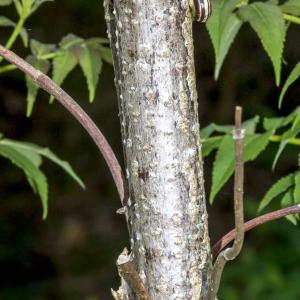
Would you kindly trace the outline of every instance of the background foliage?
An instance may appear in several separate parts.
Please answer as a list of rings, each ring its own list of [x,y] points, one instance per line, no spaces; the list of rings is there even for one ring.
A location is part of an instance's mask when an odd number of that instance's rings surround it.
[[[27,91],[21,74],[16,71],[0,73],[0,131],[12,140],[26,140],[49,147],[73,165],[86,184],[86,191],[82,191],[52,165],[46,162],[45,169],[52,187],[50,191],[49,216],[46,222],[41,221],[39,206],[20,173],[2,158],[0,163],[1,220],[0,227],[1,246],[0,256],[0,299],[108,299],[110,287],[119,284],[113,262],[122,248],[127,244],[126,226],[123,219],[114,214],[120,204],[106,167],[89,139],[72,118],[55,103],[48,105],[49,97],[42,92],[36,103],[37,88],[27,79]],[[208,23],[209,36],[203,25],[195,24],[196,67],[199,85],[200,119],[203,128],[212,122],[216,124],[231,124],[234,104],[244,105],[248,131],[246,156],[249,161],[258,158],[246,168],[247,218],[256,216],[259,201],[266,195],[261,205],[270,204],[270,209],[296,201],[299,188],[297,136],[299,132],[299,109],[295,110],[299,104],[300,90],[296,80],[299,76],[300,45],[299,28],[294,22],[287,26],[287,15],[298,17],[299,0],[291,0],[284,4],[272,2],[240,3],[236,1],[215,1],[214,14]],[[36,5],[46,2],[32,15],[16,13],[10,0],[0,0],[0,16],[1,43],[10,42],[12,30],[29,19],[14,46],[15,51],[50,73],[58,83],[64,83],[64,87],[77,99],[96,100],[91,106],[85,101],[79,100],[101,127],[122,160],[117,107],[113,86],[113,75],[105,39],[90,39],[94,37],[105,37],[105,27],[102,8],[98,1],[66,0],[58,1],[13,1],[20,4],[29,3],[32,11]],[[240,259],[227,268],[219,299],[296,299],[300,296],[299,277],[300,245],[298,241],[299,229],[283,220],[260,228],[247,236],[246,247]],[[221,159],[230,156],[231,141],[228,137],[231,127],[210,124],[202,134],[205,155],[219,147],[215,163],[213,155],[208,156],[205,166],[206,182],[211,201],[216,197],[213,207],[209,208],[211,231],[214,240],[232,227],[231,182],[225,184],[232,172],[232,159]],[[282,177],[286,178],[276,193],[265,192]],[[40,151],[33,158],[38,166],[42,155]],[[68,167],[67,169],[80,184],[80,179]],[[217,169],[225,167],[227,171],[220,174]],[[281,154],[273,172],[274,158],[278,159]],[[101,57],[105,63],[94,63]],[[102,71],[97,91],[98,75]],[[50,153],[43,148],[37,148],[44,153]],[[2,138],[0,142],[13,142]],[[64,81],[69,72],[73,73]],[[278,109],[278,100],[282,108]]]

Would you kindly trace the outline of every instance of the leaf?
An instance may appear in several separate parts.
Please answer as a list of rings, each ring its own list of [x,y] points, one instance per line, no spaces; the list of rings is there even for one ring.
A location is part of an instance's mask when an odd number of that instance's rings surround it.
[[[27,74],[26,76],[27,96],[27,107],[26,116],[29,117],[31,116],[34,104],[35,103],[39,88],[34,82]],[[49,61],[45,60],[41,60],[31,55],[27,57],[26,61],[45,74],[47,74],[50,68],[50,64]]]
[[[215,0],[213,4],[214,8],[213,9],[212,15],[209,19],[206,24],[214,49],[215,55],[215,70],[214,75],[215,79],[218,79],[221,67],[228,52],[230,47],[234,40],[243,22],[232,12],[235,8],[239,1],[240,0]]]
[[[83,43],[84,41],[83,39],[73,34],[69,34],[62,38],[62,39],[59,44],[59,45],[62,49],[67,50],[77,45],[79,45]]]
[[[283,117],[279,117],[275,118],[264,118],[263,125],[265,130],[271,130],[275,131],[278,128],[282,127],[285,118]]]
[[[212,138],[205,140],[202,143],[202,153],[203,157],[205,157],[209,155],[214,149],[218,148],[221,142],[221,140],[218,136],[217,138],[212,137]]]
[[[13,2],[13,0],[0,0],[0,6],[4,6],[11,5]]]
[[[41,199],[43,210],[43,219],[47,218],[48,206],[48,187],[46,178],[44,174],[33,164],[31,160],[29,160],[27,156],[23,155],[10,146],[1,144],[0,147],[0,155],[8,159],[13,163],[24,171],[29,182],[33,186],[33,190],[38,192]]]
[[[259,116],[255,116],[255,117],[244,122],[243,121],[242,128],[244,128],[246,130],[246,134],[254,134],[256,130],[256,128],[259,122],[260,118]]]
[[[102,59],[109,64],[113,64],[113,61],[111,49],[109,48],[104,47],[100,46],[101,47],[98,47]]]
[[[259,37],[265,50],[269,56],[273,65],[276,81],[276,85],[279,86],[281,78],[282,57],[286,32],[286,28],[284,18],[282,13],[279,7],[269,2],[254,2],[254,3],[244,6],[239,9],[239,13],[244,21],[248,21]]]
[[[300,133],[300,119],[296,118],[297,122],[293,124],[293,126],[289,129],[282,135],[282,139],[279,145],[278,150],[276,154],[273,162],[272,169],[274,169],[276,165],[281,154],[288,143],[289,139],[294,138]]]
[[[294,196],[294,200],[296,204],[300,204],[300,172],[297,172],[295,176],[295,183]]]
[[[298,0],[291,0],[287,1],[282,5],[280,7],[283,12],[289,14],[296,16],[300,16],[300,1]]]
[[[245,162],[254,160],[265,149],[269,143],[269,139],[272,133],[273,132],[269,131],[262,134],[256,134],[252,136],[246,137],[245,141],[244,152],[244,160]]]
[[[53,44],[45,44],[33,39],[31,39],[30,44],[30,48],[33,55],[34,56],[40,59],[41,57],[49,54],[55,51],[56,50],[56,46]]]
[[[54,82],[60,85],[62,84],[67,76],[76,66],[78,62],[78,61],[77,57],[73,51],[71,51],[65,50],[53,59],[53,78]],[[51,102],[55,99],[52,95],[50,98],[50,102]]]
[[[15,25],[15,23],[6,17],[4,16],[0,16],[0,26],[3,27],[8,27],[6,26],[14,27]]]
[[[225,135],[222,140],[219,147],[213,167],[213,173],[212,184],[209,201],[212,203],[216,195],[219,191],[229,179],[232,175],[234,171],[234,143],[233,139],[231,135]],[[265,132],[267,133],[246,136],[244,143],[244,162],[253,160],[265,149],[269,142],[269,138],[272,132]]]
[[[267,192],[260,203],[258,210],[258,211],[262,211],[267,205],[269,205],[272,200],[279,195],[284,192],[292,186],[294,185],[294,182],[295,174],[293,173],[281,178],[274,184],[272,186]]]
[[[212,203],[216,195],[223,186],[227,181],[233,172],[234,143],[231,135],[225,135],[222,140],[215,159],[213,166],[212,184],[210,193],[209,202]]]
[[[5,145],[13,147],[18,151],[26,151],[36,155],[42,156],[50,160],[59,166],[83,188],[85,188],[85,186],[81,179],[79,177],[74,171],[70,164],[66,161],[62,160],[51,151],[50,149],[41,147],[37,145],[31,143],[25,142],[21,142],[8,139],[4,139],[0,140],[0,145]]]
[[[7,18],[3,16],[0,16],[0,28],[1,26],[10,27],[16,27],[16,23]],[[26,48],[28,45],[28,34],[25,28],[22,28],[20,32],[20,35],[24,45]]]
[[[288,77],[283,87],[279,97],[278,104],[279,108],[281,108],[282,102],[287,90],[290,86],[291,85],[300,77],[300,61],[294,68]]]
[[[284,207],[288,207],[294,204],[293,194],[292,189],[289,189],[284,195],[281,201],[281,207],[286,208]],[[297,215],[289,215],[285,217],[287,220],[291,222],[295,225],[297,225],[298,221],[297,220]]]
[[[21,16],[23,12],[23,7],[19,0],[13,0],[14,3],[19,16]]]
[[[92,102],[94,101],[96,89],[101,71],[102,67],[102,62],[100,53],[94,48],[90,46],[88,47],[84,45],[84,46],[80,47],[79,56],[79,63],[84,74],[86,78],[89,92],[89,101]]]

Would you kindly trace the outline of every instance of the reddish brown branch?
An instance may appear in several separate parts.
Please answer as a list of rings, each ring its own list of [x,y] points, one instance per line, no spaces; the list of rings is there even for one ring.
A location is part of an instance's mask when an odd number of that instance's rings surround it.
[[[271,212],[258,217],[251,220],[245,223],[244,224],[244,228],[245,232],[246,232],[258,226],[268,222],[282,218],[286,216],[298,213],[300,213],[300,205],[297,205]],[[215,259],[220,252],[232,241],[235,239],[236,231],[237,230],[233,229],[225,235],[213,246],[212,250],[213,258]]]
[[[225,266],[227,262],[235,259],[239,254],[242,248],[244,239],[244,220],[243,197],[244,175],[243,147],[243,141],[245,134],[245,130],[241,128],[242,122],[242,107],[236,107],[235,114],[235,127],[233,131],[233,138],[235,142],[235,165],[234,188],[234,209],[235,221],[236,233],[233,246],[223,250],[217,257],[213,266],[211,278],[211,283],[208,298],[208,300],[215,300],[219,289],[221,277]]]
[[[122,204],[124,205],[127,195],[126,182],[120,165],[114,153],[106,139],[99,129],[82,108],[78,105],[76,101],[55,83],[47,76],[29,64],[24,60],[11,51],[6,49],[0,44],[0,55],[19,69],[32,78],[37,85],[52,95],[76,118],[89,134],[92,138],[102,154],[110,170],[116,185]]]

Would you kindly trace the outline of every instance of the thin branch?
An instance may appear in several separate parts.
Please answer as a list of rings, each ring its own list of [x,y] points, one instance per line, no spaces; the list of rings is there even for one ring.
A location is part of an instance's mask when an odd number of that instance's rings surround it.
[[[263,215],[253,219],[245,223],[244,224],[244,231],[246,232],[251,230],[258,226],[268,222],[282,218],[286,216],[298,213],[300,213],[300,203],[299,205],[295,205],[290,207],[274,211]],[[233,229],[225,235],[213,246],[212,251],[213,258],[215,259],[217,256],[231,241],[235,239],[236,231],[237,230]]]
[[[10,64],[9,65],[1,66],[0,69],[0,74],[3,73],[15,70],[18,68],[14,65]]]
[[[122,203],[124,206],[127,199],[127,188],[125,179],[120,165],[111,147],[99,129],[92,120],[70,95],[69,95],[55,83],[46,75],[36,69],[14,53],[0,45],[0,55],[12,64],[16,65],[18,69],[19,69],[32,78],[37,85],[52,95],[76,118],[89,134],[101,152],[109,168],[115,183]]]
[[[117,263],[117,267],[120,274],[125,281],[131,289],[132,289],[138,300],[151,300],[151,299],[146,288],[145,288],[144,284],[135,268],[130,255],[129,256],[128,252],[126,248],[124,250],[118,258]]]
[[[227,261],[233,260],[237,257],[241,250],[243,245],[244,237],[244,220],[243,197],[244,173],[243,150],[243,141],[245,134],[245,130],[241,128],[242,120],[242,107],[236,107],[235,114],[235,127],[233,131],[233,137],[235,141],[235,166],[234,189],[234,207],[235,221],[236,233],[234,243],[232,247],[228,248],[221,252],[217,258],[212,271],[211,285],[208,300],[215,300],[219,289],[221,277],[223,272],[223,270]]]
[[[287,21],[295,24],[300,25],[300,18],[292,15],[287,14],[283,14],[285,20]]]
[[[203,143],[211,141],[217,141],[221,140],[224,136],[225,135],[214,135],[216,136],[212,136],[205,139],[201,139],[202,144]],[[291,145],[300,146],[300,139],[298,138],[291,138],[286,140],[286,143]],[[272,142],[281,142],[282,140],[282,136],[280,135],[272,135],[269,137],[269,141]]]

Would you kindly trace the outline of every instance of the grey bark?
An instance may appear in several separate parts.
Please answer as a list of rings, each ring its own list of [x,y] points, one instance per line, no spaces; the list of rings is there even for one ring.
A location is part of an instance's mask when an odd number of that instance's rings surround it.
[[[206,299],[210,280],[211,264],[211,256],[207,223],[207,216],[203,183],[203,172],[199,131],[197,95],[196,91],[192,34],[192,22],[187,0],[147,0],[141,1],[105,0],[104,4],[109,36],[114,59],[115,81],[118,97],[127,176],[130,197],[127,203],[127,217],[130,234],[132,256],[137,270],[153,300]],[[121,290],[128,295],[113,295],[118,299],[135,299],[125,283]]]

